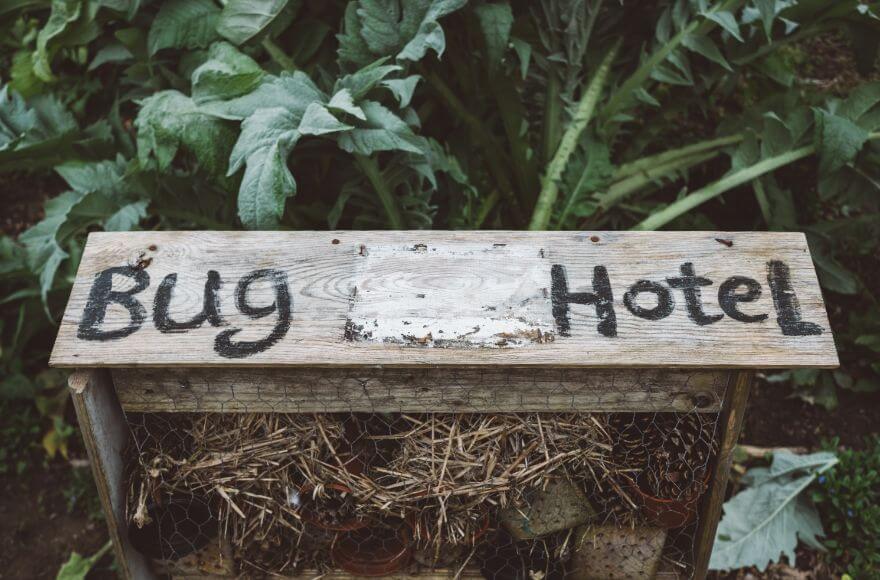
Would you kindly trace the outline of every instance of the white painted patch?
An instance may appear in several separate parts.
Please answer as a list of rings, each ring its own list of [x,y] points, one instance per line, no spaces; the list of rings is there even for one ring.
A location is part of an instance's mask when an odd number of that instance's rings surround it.
[[[350,340],[357,341],[393,343],[410,346],[503,348],[552,341],[555,333],[549,296],[550,266],[538,247],[483,244],[425,245],[415,244],[408,246],[386,246],[368,247],[355,277],[355,291],[352,299],[346,335]]]

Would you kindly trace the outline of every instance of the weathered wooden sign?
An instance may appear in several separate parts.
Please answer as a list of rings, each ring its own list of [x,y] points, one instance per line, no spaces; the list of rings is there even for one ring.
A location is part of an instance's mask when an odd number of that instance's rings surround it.
[[[97,233],[90,235],[51,359],[55,366],[407,366],[426,365],[624,367],[828,367],[837,365],[837,357],[805,237],[798,233],[637,232],[406,232],[179,232]]]

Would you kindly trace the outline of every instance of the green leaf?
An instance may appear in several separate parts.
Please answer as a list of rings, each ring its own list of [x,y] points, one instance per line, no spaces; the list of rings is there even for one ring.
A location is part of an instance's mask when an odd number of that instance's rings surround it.
[[[339,147],[350,153],[356,153],[367,156],[378,151],[401,150],[420,154],[424,148],[421,137],[416,136],[405,122],[391,111],[375,101],[366,101],[361,105],[366,117],[365,123],[341,135],[338,140]]]
[[[816,146],[819,156],[819,174],[829,174],[843,167],[853,161],[869,137],[869,133],[848,119],[822,110],[816,110]]]
[[[388,58],[382,58],[350,74],[346,75],[336,81],[334,87],[334,91],[338,91],[344,89],[348,89],[353,100],[358,101],[362,99],[368,92],[377,86],[385,77],[394,72],[402,70],[402,67],[395,65],[384,65]]]
[[[869,126],[865,127],[859,123],[860,119],[880,102],[880,82],[876,81],[863,84],[854,89],[846,100],[841,103],[835,113],[850,120],[869,132],[876,127]]]
[[[218,42],[211,45],[208,55],[208,60],[193,71],[192,78],[192,98],[196,103],[203,104],[215,101],[225,101],[248,94],[258,87],[266,74],[256,61],[226,42]]]
[[[466,0],[425,0],[406,2],[395,0],[359,0],[349,4],[346,10],[344,22],[344,32],[338,36],[339,44],[338,54],[341,62],[364,66],[381,57],[393,57],[397,60],[417,61],[424,57],[428,50],[433,50],[440,57],[445,49],[445,36],[438,20],[466,5]]]
[[[615,169],[610,159],[610,152],[606,144],[591,137],[587,139],[586,146],[577,150],[566,168],[563,176],[565,191],[565,197],[562,209],[556,224],[557,229],[568,229],[577,225],[568,223],[570,216],[583,217],[592,213],[596,207],[595,201],[586,199],[588,195],[603,189],[609,184]]]
[[[62,565],[57,574],[56,580],[85,580],[87,575],[98,561],[108,552],[112,544],[108,541],[97,553],[85,559],[76,552],[72,552],[70,557],[66,563]]]
[[[402,79],[389,79],[381,81],[381,85],[387,87],[398,101],[400,107],[404,108],[408,106],[411,100],[417,85],[422,76],[419,75],[412,75]]]
[[[227,119],[243,120],[259,109],[272,108],[284,108],[293,114],[297,119],[301,118],[309,104],[313,102],[326,102],[326,97],[304,72],[297,71],[293,73],[283,73],[279,76],[267,75],[253,91],[232,99],[216,99],[212,96],[201,94],[196,99],[201,111],[207,114]]]
[[[349,89],[342,89],[335,93],[327,104],[327,108],[335,110],[349,114],[361,120],[366,120],[366,116],[363,110],[355,104]]]
[[[510,41],[513,48],[517,55],[520,62],[520,74],[522,79],[525,79],[528,73],[532,51],[532,47],[528,42],[512,36]]]
[[[500,64],[510,41],[510,34],[513,22],[513,12],[508,2],[490,3],[479,5],[474,9],[482,30],[487,49],[487,54],[490,70],[495,70]]]
[[[9,74],[9,82],[8,86],[26,99],[47,91],[47,85],[35,72],[33,64],[32,52],[28,50],[22,49],[15,52],[12,57],[12,64]]]
[[[858,278],[833,257],[820,250],[813,252],[812,256],[817,268],[817,273],[821,286],[828,290],[842,294],[849,295],[854,295],[858,293],[860,286]]]
[[[263,31],[282,12],[289,0],[229,0],[223,8],[217,23],[217,30],[220,35],[237,45],[243,44]]]
[[[27,103],[6,85],[0,92],[0,161],[4,152],[27,149],[47,141],[59,138],[77,131],[77,125],[72,115],[52,96],[38,97]]]
[[[101,48],[95,55],[89,65],[88,70],[92,71],[105,64],[124,62],[132,59],[134,56],[130,50],[120,42],[113,42]]]
[[[771,38],[772,25],[777,13],[777,0],[754,0],[759,13],[767,40]]]
[[[166,170],[181,149],[193,155],[204,168],[213,175],[223,175],[227,158],[234,139],[234,131],[221,120],[204,114],[192,99],[175,90],[158,92],[144,100],[135,122],[137,129],[138,158],[144,166],[148,166],[151,160],[155,158],[159,171]]]
[[[206,48],[214,41],[219,39],[216,27],[220,14],[220,9],[210,0],[166,0],[159,10],[149,30],[148,39],[149,54],[154,55],[160,50],[168,48],[184,48],[189,49]]]
[[[129,231],[134,229],[139,225],[140,221],[147,217],[147,208],[149,204],[149,200],[140,200],[123,206],[105,220],[104,227],[104,231]]]
[[[62,47],[83,45],[96,38],[100,31],[94,20],[99,4],[91,3],[81,0],[53,0],[51,4],[51,12],[48,20],[37,36],[36,49],[32,57],[34,71],[37,77],[46,82],[51,82],[55,80],[51,67],[51,62],[56,52]]]
[[[741,42],[745,42],[740,32],[739,25],[734,14],[729,11],[723,10],[704,12],[702,15],[718,24],[735,38]]]
[[[74,118],[53,95],[41,95],[33,98],[26,102],[7,85],[0,92],[0,169],[9,169],[20,170],[24,169],[51,166],[64,161],[65,157],[74,154],[69,146],[81,136]]]
[[[243,225],[250,229],[264,229],[277,227],[284,210],[286,199],[296,194],[296,183],[287,166],[287,157],[300,137],[297,129],[300,119],[288,109],[278,107],[256,111],[242,123],[242,130],[230,157],[229,175],[235,173],[246,163],[246,170],[238,193],[238,213]]]
[[[682,41],[683,46],[696,53],[720,65],[729,71],[734,71],[714,42],[707,35],[693,34],[687,34]]]
[[[715,570],[727,570],[755,566],[762,571],[784,554],[793,562],[798,539],[814,547],[820,547],[817,537],[825,535],[818,514],[806,495],[802,493],[819,474],[836,464],[837,460],[832,453],[819,453],[800,457],[785,451],[775,452],[770,469],[758,468],[749,470],[751,486],[737,494],[724,504],[724,515],[719,525],[709,567]]]
[[[347,125],[341,122],[332,115],[323,104],[315,102],[308,106],[299,125],[298,130],[302,135],[313,135],[317,136],[344,131],[354,128],[350,125]]]

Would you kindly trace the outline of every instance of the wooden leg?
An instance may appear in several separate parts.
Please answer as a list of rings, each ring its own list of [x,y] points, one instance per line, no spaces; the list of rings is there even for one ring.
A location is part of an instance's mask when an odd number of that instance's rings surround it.
[[[719,451],[714,464],[709,490],[703,502],[695,546],[695,578],[702,580],[706,577],[715,536],[724,501],[734,450],[742,428],[746,404],[754,375],[754,371],[737,371],[732,374],[730,384],[727,389],[719,419],[720,431]]]
[[[69,384],[80,428],[89,457],[103,510],[107,521],[109,534],[113,544],[121,576],[126,579],[141,580],[152,580],[156,578],[145,558],[128,543],[125,521],[124,452],[129,436],[129,430],[122,410],[117,399],[110,374],[106,369],[76,370],[70,377]]]

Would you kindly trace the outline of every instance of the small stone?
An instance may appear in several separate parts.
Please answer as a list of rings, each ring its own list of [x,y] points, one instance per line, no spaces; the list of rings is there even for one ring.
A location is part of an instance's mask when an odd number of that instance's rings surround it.
[[[596,513],[581,489],[566,479],[555,479],[548,484],[545,490],[537,490],[531,498],[530,504],[523,506],[512,506],[504,510],[500,516],[501,522],[514,538],[518,540],[532,539],[585,524],[595,518]]]

